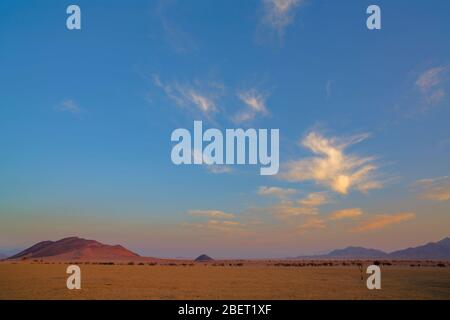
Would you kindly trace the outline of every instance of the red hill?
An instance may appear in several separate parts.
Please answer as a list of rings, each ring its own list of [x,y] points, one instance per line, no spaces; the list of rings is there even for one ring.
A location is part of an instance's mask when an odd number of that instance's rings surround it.
[[[46,241],[40,242],[21,252],[9,258],[10,259],[20,259],[27,258],[32,259],[43,258],[41,259],[61,260],[65,261],[70,260],[93,261],[103,261],[108,260],[112,261],[119,260],[135,260],[141,258],[139,255],[119,245],[106,245],[94,240],[89,240],[76,237],[70,237],[55,241]]]

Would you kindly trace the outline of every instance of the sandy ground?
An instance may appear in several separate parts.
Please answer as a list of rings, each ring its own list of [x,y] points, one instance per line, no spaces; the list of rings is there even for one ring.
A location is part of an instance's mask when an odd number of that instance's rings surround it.
[[[67,264],[39,264],[2,262],[0,266],[0,299],[450,299],[450,267],[442,267],[382,266],[382,290],[368,290],[357,266],[286,267],[269,265],[217,266],[201,264],[189,265],[80,265],[82,274],[82,290],[68,290],[66,286],[66,272]]]

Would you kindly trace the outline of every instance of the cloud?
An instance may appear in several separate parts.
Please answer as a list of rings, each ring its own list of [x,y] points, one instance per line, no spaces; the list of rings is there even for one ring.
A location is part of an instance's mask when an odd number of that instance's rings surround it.
[[[322,192],[318,192],[316,193],[310,193],[306,198],[299,200],[299,202],[302,206],[311,207],[316,207],[324,204],[328,202],[328,200],[326,194]]]
[[[212,82],[207,90],[203,90],[187,85],[183,85],[178,83],[168,84],[162,82],[158,75],[154,75],[153,80],[154,84],[163,91],[168,98],[175,102],[178,107],[194,109],[208,116],[219,111],[216,102],[217,98],[222,94],[220,92],[223,87]]]
[[[306,206],[300,206],[296,205],[293,201],[285,201],[273,206],[268,208],[269,213],[279,218],[283,219],[306,215],[317,215],[319,212],[316,207]]]
[[[354,189],[365,193],[372,189],[378,189],[382,187],[381,182],[374,180],[373,174],[377,167],[373,162],[374,157],[360,157],[353,155],[348,155],[344,153],[345,149],[349,146],[365,140],[368,136],[367,134],[357,135],[344,140],[335,138],[326,138],[316,132],[310,132],[302,142],[302,145],[319,156],[295,161],[288,162],[285,170],[280,174],[280,178],[292,182],[297,182],[311,180],[324,185],[341,194],[347,194],[349,190]]]
[[[422,73],[418,78],[415,83],[416,86],[423,92],[428,92],[435,87],[441,83],[441,76],[443,72],[447,70],[447,67],[443,66],[438,67],[432,68]]]
[[[222,165],[207,165],[206,168],[210,173],[217,174],[222,174],[229,173],[233,172],[233,170],[230,166]]]
[[[204,165],[201,167],[205,167],[208,172],[215,174],[222,174],[234,172],[231,165],[224,165],[208,164],[213,162],[210,157],[206,154],[204,154],[202,150],[192,149],[192,152],[193,158],[203,162]]]
[[[218,220],[212,219],[208,221],[203,223],[183,223],[184,226],[200,229],[208,231],[233,232],[236,231],[244,231],[245,229],[245,224],[243,224],[237,221],[222,220]]]
[[[262,186],[258,189],[257,193],[262,196],[272,196],[278,198],[280,201],[276,204],[267,208],[268,213],[278,218],[285,219],[299,216],[310,215],[317,215],[319,212],[318,207],[328,202],[328,198],[325,192],[310,193],[304,198],[294,201],[291,197],[296,194],[297,190],[288,188],[272,187]]]
[[[441,177],[430,179],[424,179],[416,181],[416,185],[420,187],[421,193],[421,197],[425,199],[437,201],[446,201],[450,200],[450,176]]]
[[[263,19],[263,23],[274,29],[278,34],[279,36],[283,36],[286,28],[294,21],[295,16],[295,12],[298,6],[304,2],[303,0],[262,0],[263,4],[264,12]]]
[[[333,212],[330,216],[330,220],[334,220],[351,219],[359,218],[363,213],[361,209],[359,208],[350,208],[348,209],[344,209]]]
[[[418,88],[424,98],[426,106],[432,106],[437,104],[441,102],[446,96],[446,92],[442,85],[442,84],[445,79],[446,73],[449,69],[449,66],[438,66],[425,71],[418,78],[415,83],[416,88]]]
[[[60,105],[56,107],[56,110],[63,112],[66,112],[74,114],[79,114],[81,111],[81,109],[77,103],[73,100],[69,99],[70,100],[64,100]]]
[[[325,88],[327,98],[328,97],[330,97],[332,93],[332,89],[334,82],[333,80],[328,80],[326,83]]]
[[[170,16],[173,11],[173,2],[169,1],[159,1],[156,12],[160,20],[163,32],[163,35],[168,44],[178,53],[187,53],[197,50],[198,46],[195,40],[192,35],[186,32],[186,28],[183,28],[174,23]]]
[[[407,221],[415,218],[415,213],[401,213],[390,215],[378,215],[371,219],[364,222],[350,231],[354,232],[362,232],[380,229],[393,224],[397,224],[401,222]]]
[[[319,218],[309,218],[311,219],[307,219],[307,221],[301,224],[296,228],[300,231],[305,231],[321,229],[327,228],[324,220]]]
[[[283,188],[277,187],[273,187],[261,186],[258,190],[258,194],[264,196],[273,196],[280,199],[286,199],[290,196],[296,193],[296,190],[294,189]]]
[[[266,115],[269,113],[265,102],[266,96],[260,93],[256,89],[252,89],[247,91],[238,93],[238,96],[241,101],[243,101],[247,108],[239,113],[235,116],[235,122],[240,122],[249,121],[253,119],[258,115]]]
[[[285,198],[280,197],[282,194],[279,195],[279,198],[283,200],[278,204],[269,208],[269,212],[276,217],[284,219],[298,216],[311,215],[316,215],[320,213],[318,207],[328,202],[328,199],[325,193],[312,193],[308,194],[305,198],[295,201],[289,200],[285,200],[288,194],[284,194]],[[293,190],[291,189],[283,189],[286,190]],[[276,190],[272,191],[276,193]]]
[[[236,216],[232,213],[228,213],[218,210],[189,210],[188,212],[190,215],[202,217],[206,217],[218,219],[232,219]]]

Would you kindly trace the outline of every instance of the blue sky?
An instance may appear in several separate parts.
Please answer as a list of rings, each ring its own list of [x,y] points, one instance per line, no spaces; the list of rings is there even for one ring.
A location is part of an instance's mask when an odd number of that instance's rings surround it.
[[[366,27],[368,1],[263,0],[235,1],[77,1],[82,13],[82,29],[70,31],[65,28],[67,1],[17,1],[0,3],[0,181],[0,247],[22,247],[41,240],[77,235],[109,242],[119,242],[146,255],[193,256],[204,251],[225,257],[274,257],[315,252],[352,244],[392,249],[446,237],[450,226],[449,208],[450,109],[448,94],[450,87],[450,25],[448,18],[450,3],[443,1],[375,1],[382,9],[382,30],[369,31]],[[170,160],[170,132],[179,127],[192,128],[194,120],[203,120],[208,128],[280,128],[280,173],[275,177],[261,177],[258,167],[233,167],[220,174],[202,166],[174,166]],[[204,111],[193,97],[201,98],[210,109]],[[339,175],[348,178],[351,184],[342,185]],[[314,154],[316,144],[323,146]]]

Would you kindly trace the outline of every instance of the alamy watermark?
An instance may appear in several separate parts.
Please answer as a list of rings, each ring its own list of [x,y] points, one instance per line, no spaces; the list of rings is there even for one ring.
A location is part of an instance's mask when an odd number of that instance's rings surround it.
[[[193,164],[198,165],[242,165],[247,164],[254,165],[261,164],[260,175],[274,175],[278,173],[279,167],[279,129],[226,129],[224,134],[219,129],[213,128],[208,129],[203,132],[203,126],[202,121],[194,121],[193,136],[190,131],[184,128],[179,128],[174,130],[171,135],[171,142],[178,142],[172,147],[171,158],[172,162],[176,165],[184,164],[189,165]]]

